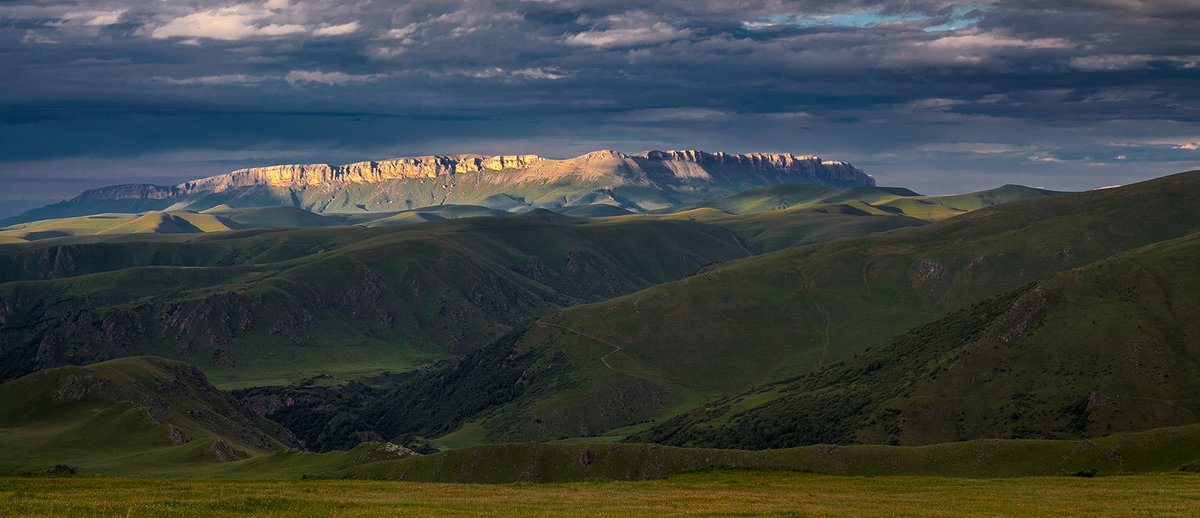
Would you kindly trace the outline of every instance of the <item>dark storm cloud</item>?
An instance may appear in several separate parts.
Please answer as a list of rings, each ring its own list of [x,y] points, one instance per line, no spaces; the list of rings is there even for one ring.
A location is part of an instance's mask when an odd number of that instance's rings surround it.
[[[206,1],[11,1],[0,5],[0,56],[6,72],[0,79],[0,178],[12,181],[38,174],[78,177],[164,178],[214,174],[236,167],[286,161],[344,161],[404,154],[475,152],[531,152],[560,157],[607,146],[630,152],[652,147],[689,147],[719,150],[811,152],[853,161],[887,182],[943,192],[994,185],[1005,173],[1063,189],[1122,183],[1200,165],[1200,108],[1200,9],[1194,1],[1080,0],[1064,1],[669,1],[652,3],[590,0],[409,2],[306,0]],[[77,170],[90,159],[95,172]]]

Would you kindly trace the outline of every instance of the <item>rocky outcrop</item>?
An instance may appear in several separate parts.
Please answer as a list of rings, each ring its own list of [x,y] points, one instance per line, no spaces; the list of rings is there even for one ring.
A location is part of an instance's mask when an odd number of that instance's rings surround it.
[[[632,155],[603,149],[572,158],[558,160],[531,155],[482,155],[424,156],[360,162],[337,166],[326,164],[293,164],[244,169],[169,186],[141,185],[119,185],[90,190],[73,199],[39,208],[0,222],[0,226],[44,219],[81,216],[108,212],[121,213],[172,210],[203,211],[221,205],[245,207],[281,205],[298,207],[315,212],[387,212],[448,204],[486,206],[503,210],[522,209],[543,208],[549,209],[605,202],[635,213],[730,195],[771,184],[808,184],[834,187],[875,186],[873,177],[847,163],[785,153],[726,154],[692,150],[644,152]]]
[[[435,178],[439,176],[511,169],[524,169],[533,164],[547,160],[535,155],[487,156],[478,155],[459,155],[455,156],[432,156],[401,158],[379,161],[368,161],[338,166],[323,164],[281,165],[239,170],[226,174],[183,183],[175,187],[184,195],[202,191],[219,192],[232,188],[262,185],[277,187],[297,187],[328,184],[357,183],[375,183],[392,180],[424,178]]]
[[[557,160],[530,155],[483,156],[479,155],[430,156],[361,162],[338,166],[323,164],[282,165],[244,169],[221,175],[183,183],[174,187],[178,193],[221,192],[229,189],[254,186],[294,188],[319,185],[357,183],[377,183],[392,180],[431,178],[451,175],[507,171],[528,173],[539,178],[576,175],[601,176],[619,169],[648,169],[652,167],[665,167],[681,179],[712,179],[707,166],[735,167],[855,185],[876,185],[873,178],[847,163],[823,160],[815,156],[796,156],[789,153],[763,153],[741,154],[709,153],[694,150],[672,151],[648,151],[632,156],[605,149],[569,159]],[[515,175],[515,179],[525,178],[531,175]]]
[[[101,202],[115,200],[166,200],[180,195],[178,187],[160,186],[145,184],[122,184],[85,191],[73,201],[82,202]]]
[[[712,164],[735,165],[767,170],[773,170],[842,179],[853,180],[864,185],[874,185],[874,179],[846,162],[824,160],[814,155],[797,156],[790,153],[757,153],[743,154],[709,153],[693,150],[682,151],[648,151],[636,156],[652,160],[689,162],[699,164]]]

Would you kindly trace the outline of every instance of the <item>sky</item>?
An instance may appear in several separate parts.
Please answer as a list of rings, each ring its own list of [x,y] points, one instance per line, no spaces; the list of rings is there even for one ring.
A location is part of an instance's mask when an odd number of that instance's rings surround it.
[[[72,197],[84,189],[121,183],[169,184],[246,167],[285,163],[342,163],[407,156],[453,154],[533,154],[562,159],[595,150],[695,149],[731,152],[789,152],[851,162],[888,186],[905,186],[926,194],[965,192],[1014,183],[1069,191],[1124,184],[1200,167],[1200,0],[831,1],[827,0],[483,0],[479,1],[281,0],[4,0],[0,10],[0,216]]]

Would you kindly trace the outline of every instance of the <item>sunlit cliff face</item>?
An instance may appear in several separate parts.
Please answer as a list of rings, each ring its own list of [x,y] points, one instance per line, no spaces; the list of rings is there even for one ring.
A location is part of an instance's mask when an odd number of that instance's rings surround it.
[[[459,155],[401,158],[379,161],[367,161],[338,166],[323,164],[293,164],[244,169],[226,174],[185,183],[183,187],[189,190],[220,190],[224,188],[257,185],[288,187],[342,183],[372,183],[400,179],[433,178],[443,175],[526,168],[545,159],[534,155],[506,156]]]
[[[558,160],[531,155],[507,155],[493,156],[471,155],[412,157],[377,161],[367,161],[338,166],[323,164],[294,164],[245,169],[181,184],[177,187],[184,192],[212,191],[219,192],[232,188],[262,185],[277,187],[297,187],[332,184],[375,183],[392,180],[430,178],[449,175],[498,172],[512,173],[502,178],[511,181],[551,180],[561,177],[570,176],[589,180],[607,177],[645,176],[645,169],[660,166],[677,179],[712,180],[712,174],[706,166],[731,165],[798,175],[873,185],[874,179],[844,162],[822,160],[815,156],[797,156],[787,153],[767,153],[733,154],[688,150],[683,151],[652,151],[631,155],[610,151],[597,151],[573,158]]]

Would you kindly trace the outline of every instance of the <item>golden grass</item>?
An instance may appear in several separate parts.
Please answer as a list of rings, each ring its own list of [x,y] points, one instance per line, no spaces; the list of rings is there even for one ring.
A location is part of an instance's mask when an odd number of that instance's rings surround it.
[[[1088,479],[1064,477],[983,480],[909,477],[841,477],[783,472],[717,472],[690,474],[652,482],[597,482],[536,485],[483,485],[349,481],[264,481],[148,480],[90,477],[0,477],[0,515],[41,516],[385,516],[680,516],[1193,516],[1200,512],[1200,475],[1179,473],[1137,475]]]

